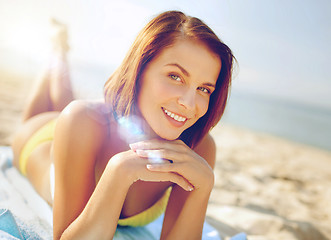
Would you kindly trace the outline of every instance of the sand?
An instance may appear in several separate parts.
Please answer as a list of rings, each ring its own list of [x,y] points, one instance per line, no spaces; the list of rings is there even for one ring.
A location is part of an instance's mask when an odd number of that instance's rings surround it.
[[[254,132],[230,125],[220,124],[212,130],[217,146],[217,161],[215,171],[215,186],[211,196],[207,213],[207,221],[215,227],[225,239],[239,232],[246,232],[250,240],[273,239],[331,239],[331,152],[325,151],[305,145],[295,143],[269,135]],[[17,129],[20,123],[20,116],[25,102],[34,80],[33,77],[21,76],[16,73],[9,73],[2,69],[0,73],[0,145],[9,145],[12,133]]]

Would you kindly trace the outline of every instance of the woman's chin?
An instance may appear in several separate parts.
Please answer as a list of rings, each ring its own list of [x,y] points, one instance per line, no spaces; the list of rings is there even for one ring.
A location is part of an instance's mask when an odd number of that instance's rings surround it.
[[[168,132],[169,133],[161,132],[160,133],[156,133],[159,137],[165,140],[171,141],[174,140],[178,139],[180,135],[180,133],[178,134],[179,133],[175,134],[177,133],[172,134]]]

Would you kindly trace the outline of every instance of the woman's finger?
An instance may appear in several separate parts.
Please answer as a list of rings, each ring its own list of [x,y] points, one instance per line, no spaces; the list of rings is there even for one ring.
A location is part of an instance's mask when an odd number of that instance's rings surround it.
[[[137,151],[136,149],[136,153],[139,157],[146,158],[147,158],[149,162],[154,163],[166,163],[173,162],[172,160],[165,158],[165,155],[163,150],[142,150],[138,149]]]
[[[177,162],[181,162],[186,160],[189,156],[189,154],[187,153],[180,152],[173,149],[162,149],[150,150],[146,150],[136,149],[136,154],[141,157],[146,158],[152,163],[165,163],[172,162],[170,163]]]
[[[169,162],[173,163],[173,160],[170,159],[165,157],[165,154],[161,153],[164,151],[160,150],[137,150],[136,152],[138,156],[143,158],[147,158],[149,163],[158,163],[160,164],[164,163],[169,163]]]
[[[169,181],[178,185],[184,189],[186,191],[192,191],[194,188],[184,177],[176,173],[172,172],[154,172],[150,171],[148,175],[144,175],[146,176],[140,178],[140,180],[144,181],[148,181],[161,182]]]
[[[148,170],[152,171],[169,172],[175,172],[175,164],[147,164],[146,166]]]
[[[147,163],[146,166],[147,169],[152,172],[165,173],[174,173],[179,176],[181,177],[192,186],[194,186],[189,178],[187,178],[185,173],[187,172],[187,164],[183,163],[175,163],[173,164],[169,163],[163,164]]]
[[[151,163],[147,163],[146,166],[147,169],[153,172],[164,172],[164,173],[168,172],[175,173],[179,175],[184,177],[184,173],[187,172],[187,164],[183,163],[175,163],[173,164],[169,163],[159,164]],[[188,181],[189,181],[186,177],[185,179]]]
[[[142,150],[146,150],[165,149],[177,149],[181,151],[185,150],[189,147],[180,140],[170,141],[165,140],[153,139],[151,140],[147,140],[139,142],[133,143],[129,145],[132,150],[135,151],[139,149]]]

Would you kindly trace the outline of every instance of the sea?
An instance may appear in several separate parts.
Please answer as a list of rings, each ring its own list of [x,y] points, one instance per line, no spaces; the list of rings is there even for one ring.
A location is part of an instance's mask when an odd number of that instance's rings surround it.
[[[224,122],[253,130],[259,132],[266,133],[285,138],[292,141],[310,145],[330,151],[331,151],[331,109],[324,107],[318,106],[297,101],[286,100],[280,97],[270,96],[247,92],[233,90],[223,119]]]

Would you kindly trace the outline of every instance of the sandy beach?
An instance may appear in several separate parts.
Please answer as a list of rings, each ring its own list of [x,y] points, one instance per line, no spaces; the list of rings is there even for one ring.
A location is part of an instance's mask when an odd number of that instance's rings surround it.
[[[331,152],[291,142],[273,136],[257,133],[229,125],[220,124],[212,130],[217,146],[217,161],[215,171],[216,183],[211,197],[207,214],[207,221],[218,229],[220,233],[225,239],[239,232],[246,232],[250,240],[273,239],[287,239],[316,240],[331,239]],[[21,76],[16,73],[9,73],[2,69],[0,73],[0,145],[9,145],[12,133],[17,129],[20,123],[20,115],[29,92],[34,82],[34,77]]]

